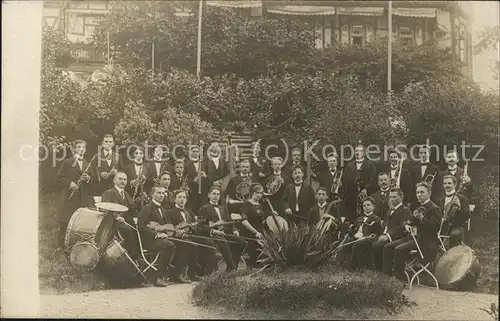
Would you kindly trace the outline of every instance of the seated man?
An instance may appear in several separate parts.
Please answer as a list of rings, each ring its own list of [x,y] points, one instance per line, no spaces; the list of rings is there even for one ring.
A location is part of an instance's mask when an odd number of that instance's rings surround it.
[[[129,225],[133,226],[134,224],[133,219],[136,215],[137,204],[133,202],[132,197],[124,190],[127,185],[127,176],[124,172],[119,172],[113,177],[114,187],[104,192],[102,196],[102,202],[107,202],[119,204],[128,207],[128,212],[122,213],[115,212],[111,213],[115,216],[117,224],[114,227],[114,232],[118,231],[121,236],[124,240],[123,246],[128,251],[130,256],[135,259],[139,253],[138,239],[136,233]]]
[[[413,217],[409,220],[405,226],[405,230],[409,233],[413,233],[423,256],[422,265],[434,260],[437,254],[438,244],[438,235],[442,214],[441,209],[430,199],[432,186],[426,182],[416,183],[416,196],[420,206],[413,213]],[[395,247],[394,264],[394,276],[399,279],[405,281],[406,279],[404,274],[405,262],[407,261],[409,252],[417,249],[417,245],[412,237],[410,240]],[[413,231],[416,227],[416,233]]]
[[[404,195],[402,189],[394,187],[390,190],[389,197],[389,202],[392,208],[387,217],[385,217],[383,222],[385,226],[384,232],[372,243],[373,253],[373,260],[378,271],[383,271],[383,262],[387,261],[387,264],[390,268],[392,274],[392,265],[394,249],[397,245],[402,244],[406,235],[404,228],[407,222],[411,217],[411,212],[409,208],[403,204]]]
[[[319,187],[316,192],[316,197],[317,203],[309,210],[308,217],[308,223],[310,227],[314,227],[324,216],[326,214],[333,216],[336,220],[337,225],[341,221],[339,210],[338,212],[337,204],[328,203],[327,201],[328,195],[326,187]]]
[[[199,281],[199,277],[195,274],[202,274],[198,265],[198,246],[193,244],[186,243],[173,240],[173,241],[176,246],[176,251],[174,255],[173,262],[174,267],[170,273],[171,280],[177,283],[189,283],[189,280],[184,279],[181,274],[188,265],[187,275],[191,281]],[[198,232],[198,229],[195,223],[195,217],[190,210],[186,207],[187,199],[187,193],[184,189],[174,190],[174,207],[167,211],[167,220],[177,227],[175,236],[184,238],[188,240],[190,239],[189,234]],[[199,242],[199,239],[192,239],[193,242]]]
[[[371,260],[371,247],[374,237],[378,237],[382,232],[382,220],[378,216],[374,214],[375,202],[372,197],[365,197],[362,201],[364,215],[356,220],[353,226],[353,231],[356,231],[353,238],[359,241],[347,247],[351,249],[351,257],[349,266],[352,270],[368,266]]]
[[[443,211],[443,217],[444,221],[441,233],[450,237],[450,248],[458,245],[462,242],[466,225],[466,223],[470,216],[469,205],[468,199],[464,195],[458,194],[456,190],[457,182],[455,176],[449,175],[443,176],[443,185],[445,193],[445,197],[440,200],[440,207]]]
[[[166,285],[163,280],[166,276],[169,264],[175,251],[175,245],[161,229],[153,225],[152,221],[162,225],[169,223],[168,219],[161,205],[165,196],[165,187],[157,185],[152,187],[151,193],[152,201],[141,209],[138,220],[138,226],[144,246],[147,250],[160,253],[158,261],[158,272],[155,278],[154,285],[160,287],[162,287]]]
[[[240,261],[241,257],[246,245],[246,241],[231,236],[239,236],[239,232],[234,224],[217,227],[207,229],[209,236],[216,238],[220,238],[221,242],[215,241],[216,245],[223,257],[226,263],[226,271],[228,272],[236,270]],[[232,221],[228,214],[222,206],[218,205],[220,197],[220,187],[216,186],[212,186],[209,191],[209,203],[202,206],[199,212],[199,219],[208,225],[221,221],[228,222]],[[202,256],[206,259],[205,262],[210,273],[217,270],[217,264],[215,256],[215,251],[204,248],[199,248],[200,256]],[[229,243],[225,241],[226,239],[235,243]]]

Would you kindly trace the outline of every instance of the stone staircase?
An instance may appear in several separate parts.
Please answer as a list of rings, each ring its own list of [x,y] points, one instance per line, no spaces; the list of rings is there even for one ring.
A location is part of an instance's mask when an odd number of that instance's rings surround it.
[[[237,146],[239,151],[240,151],[240,157],[243,158],[250,158],[252,155],[252,149],[251,145],[253,140],[253,135],[249,132],[241,133],[229,132],[231,135],[231,139],[233,144]],[[225,140],[221,140],[221,144],[223,148],[224,149],[226,145],[226,141]],[[225,138],[220,138],[223,139]]]

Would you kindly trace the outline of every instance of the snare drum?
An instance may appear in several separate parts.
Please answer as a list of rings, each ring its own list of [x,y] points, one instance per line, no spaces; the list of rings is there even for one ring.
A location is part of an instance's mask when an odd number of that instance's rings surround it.
[[[69,258],[72,266],[79,269],[86,271],[92,271],[95,269],[99,262],[100,257],[99,250],[93,243],[89,242],[79,242],[72,247]]]
[[[111,215],[86,208],[78,208],[73,214],[70,220],[66,231],[64,245],[65,243],[65,251],[69,253],[74,245],[80,242],[94,242],[101,253],[104,251],[107,245],[113,239],[113,229],[114,217]]]
[[[477,257],[471,248],[465,245],[458,245],[447,251],[438,261],[435,268],[435,276],[441,287],[449,289],[460,290],[466,290],[474,287],[477,280],[480,274],[481,268],[479,261]]]
[[[109,273],[113,275],[113,278],[122,279],[126,280],[133,279],[139,275],[145,280],[145,277],[136,263],[131,258],[128,253],[116,239],[113,239],[107,246],[103,255],[103,266]]]

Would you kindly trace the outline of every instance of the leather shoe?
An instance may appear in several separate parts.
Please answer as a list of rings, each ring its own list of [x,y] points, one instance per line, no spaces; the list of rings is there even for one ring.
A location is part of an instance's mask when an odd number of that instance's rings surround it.
[[[154,286],[159,287],[166,287],[167,285],[163,280],[162,278],[157,278],[154,283]]]
[[[179,277],[171,277],[170,279],[172,282],[182,284],[186,284],[191,283],[190,281],[181,276],[177,276]]]

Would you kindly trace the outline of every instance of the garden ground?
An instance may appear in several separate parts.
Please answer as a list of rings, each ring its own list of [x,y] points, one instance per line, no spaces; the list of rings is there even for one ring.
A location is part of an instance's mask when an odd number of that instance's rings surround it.
[[[194,306],[190,296],[194,285],[180,285],[174,284],[164,288],[139,288],[133,289],[97,291],[85,293],[58,295],[41,295],[40,316],[45,317],[72,318],[92,318],[96,317],[119,318],[201,318],[218,319],[222,318],[245,319],[249,318],[262,319],[285,319],[291,316],[279,315],[267,315],[262,312],[255,312],[249,311],[244,315],[238,315],[222,309],[206,309]],[[407,307],[400,313],[393,315],[385,315],[377,311],[368,311],[363,315],[365,319],[412,320],[418,319],[429,320],[491,320],[490,316],[480,308],[488,308],[492,302],[498,304],[498,299],[496,295],[473,293],[442,291],[424,287],[418,287],[411,290],[405,290],[406,295],[418,305],[411,307]],[[303,316],[304,318],[329,319],[348,319],[347,312],[339,311],[339,315],[323,315],[318,311]]]

